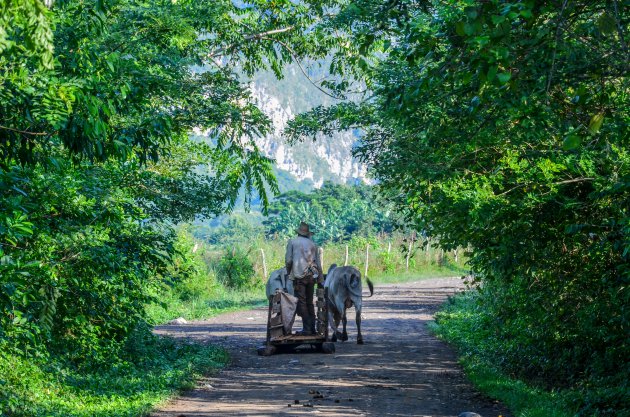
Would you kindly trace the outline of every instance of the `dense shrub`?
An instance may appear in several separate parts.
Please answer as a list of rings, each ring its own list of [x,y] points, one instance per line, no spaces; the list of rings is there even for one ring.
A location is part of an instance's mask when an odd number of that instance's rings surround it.
[[[516,415],[543,417],[550,416],[613,417],[630,415],[630,382],[628,378],[628,361],[623,358],[612,359],[607,366],[617,368],[614,372],[608,370],[609,377],[589,375],[588,380],[581,376],[571,384],[566,383],[567,375],[571,374],[580,363],[576,356],[587,347],[588,341],[570,348],[559,349],[551,359],[546,343],[552,343],[556,346],[559,335],[553,323],[550,328],[544,323],[528,327],[528,333],[520,330],[532,318],[523,316],[522,322],[498,320],[495,312],[487,308],[489,294],[487,289],[469,291],[451,298],[436,315],[435,332],[458,348],[466,368],[475,383],[488,390],[490,394],[505,402]],[[507,298],[499,298],[494,304],[503,304]],[[532,344],[531,336],[540,340]],[[566,367],[566,371],[561,371],[558,365]],[[593,359],[597,356],[598,352],[593,352]],[[554,359],[558,364],[549,362]],[[594,367],[601,365],[593,362]],[[594,334],[598,329],[591,329]]]
[[[226,251],[218,261],[215,267],[217,278],[222,284],[229,288],[242,289],[248,288],[256,284],[254,267],[248,256],[248,253],[237,247]]]
[[[40,170],[15,169],[3,175],[0,185],[4,198],[0,199],[0,212],[8,213],[26,210],[28,215],[16,214],[0,232],[4,254],[0,272],[0,283],[3,289],[0,301],[0,320],[1,336],[27,349],[51,341],[74,356],[99,360],[125,338],[143,316],[144,306],[150,299],[148,291],[160,278],[169,262],[169,253],[173,252],[174,235],[158,223],[142,222],[146,217],[134,201],[132,192],[115,187],[118,172],[110,167],[79,167],[63,164],[57,172],[49,172],[44,176]]]

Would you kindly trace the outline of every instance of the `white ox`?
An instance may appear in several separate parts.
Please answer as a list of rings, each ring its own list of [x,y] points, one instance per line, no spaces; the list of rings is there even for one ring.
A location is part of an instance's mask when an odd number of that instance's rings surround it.
[[[356,313],[357,339],[357,344],[363,344],[363,340],[361,332],[362,288],[361,275],[357,268],[350,266],[337,267],[336,264],[332,264],[327,274],[324,286],[328,289],[328,295],[327,299],[328,307],[329,323],[333,332],[332,341],[336,341],[338,336],[343,341],[349,340],[346,329],[347,322],[346,310],[354,305]],[[371,297],[374,291],[372,282],[366,278]],[[343,332],[339,333],[337,329],[341,320],[343,324]]]
[[[276,270],[272,271],[267,282],[266,287],[266,293],[268,300],[279,288],[282,292],[285,288],[289,294],[294,295],[293,280],[288,279],[287,272],[286,268],[281,268]]]

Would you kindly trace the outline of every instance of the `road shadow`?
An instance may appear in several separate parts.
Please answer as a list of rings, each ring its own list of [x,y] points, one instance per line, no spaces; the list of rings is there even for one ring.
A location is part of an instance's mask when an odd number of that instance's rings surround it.
[[[197,389],[185,394],[152,415],[156,417],[175,416],[197,417],[208,416],[289,416],[313,414],[328,416],[456,416],[463,411],[476,411],[485,417],[511,414],[504,407],[474,390],[461,371],[454,351],[428,332],[427,323],[447,297],[461,289],[461,280],[437,279],[408,284],[378,285],[374,297],[364,299],[362,331],[366,345],[357,345],[353,309],[349,311],[348,330],[350,341],[336,343],[336,354],[328,355],[306,351],[263,357],[256,356],[256,349],[265,339],[267,312],[265,308],[229,314],[205,321],[176,326],[158,326],[155,333],[225,346],[231,354],[232,364],[217,375],[204,379]]]

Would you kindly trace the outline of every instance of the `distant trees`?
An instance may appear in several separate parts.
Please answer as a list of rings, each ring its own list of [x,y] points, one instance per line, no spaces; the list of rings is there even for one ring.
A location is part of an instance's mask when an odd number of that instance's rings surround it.
[[[382,200],[378,196],[374,187],[366,185],[351,186],[335,184],[331,182],[325,182],[321,188],[314,190],[310,193],[291,191],[280,195],[269,205],[269,216],[263,223],[266,227],[267,234],[284,238],[295,235],[295,230],[301,221],[307,222],[316,233],[313,238],[319,243],[344,241],[356,236],[364,236],[377,233],[390,233],[398,226],[397,222],[398,218],[393,215],[393,210]]]
[[[258,219],[252,214],[234,213],[223,218],[219,225],[212,227],[205,225],[197,225],[194,229],[197,237],[211,244],[228,247],[254,241],[264,236],[264,229],[257,221]]]

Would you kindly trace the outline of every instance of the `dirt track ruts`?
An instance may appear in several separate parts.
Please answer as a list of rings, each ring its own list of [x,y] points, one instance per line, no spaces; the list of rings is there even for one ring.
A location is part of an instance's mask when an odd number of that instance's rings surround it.
[[[512,416],[504,406],[477,392],[466,379],[459,366],[453,349],[431,335],[426,325],[447,297],[463,287],[459,278],[424,280],[412,283],[377,285],[374,297],[364,299],[363,324],[364,345],[357,345],[353,308],[348,317],[349,341],[336,343],[336,353],[331,355],[307,352],[275,355],[271,357],[257,357],[256,348],[264,342],[267,313],[263,308],[220,315],[211,319],[182,325],[169,325],[156,327],[156,333],[222,345],[231,353],[232,363],[216,375],[203,379],[194,390],[183,394],[153,413],[154,417],[257,416],[295,416],[310,415],[333,416],[457,416],[464,411],[474,411],[485,417]],[[301,325],[298,319],[293,329]]]

